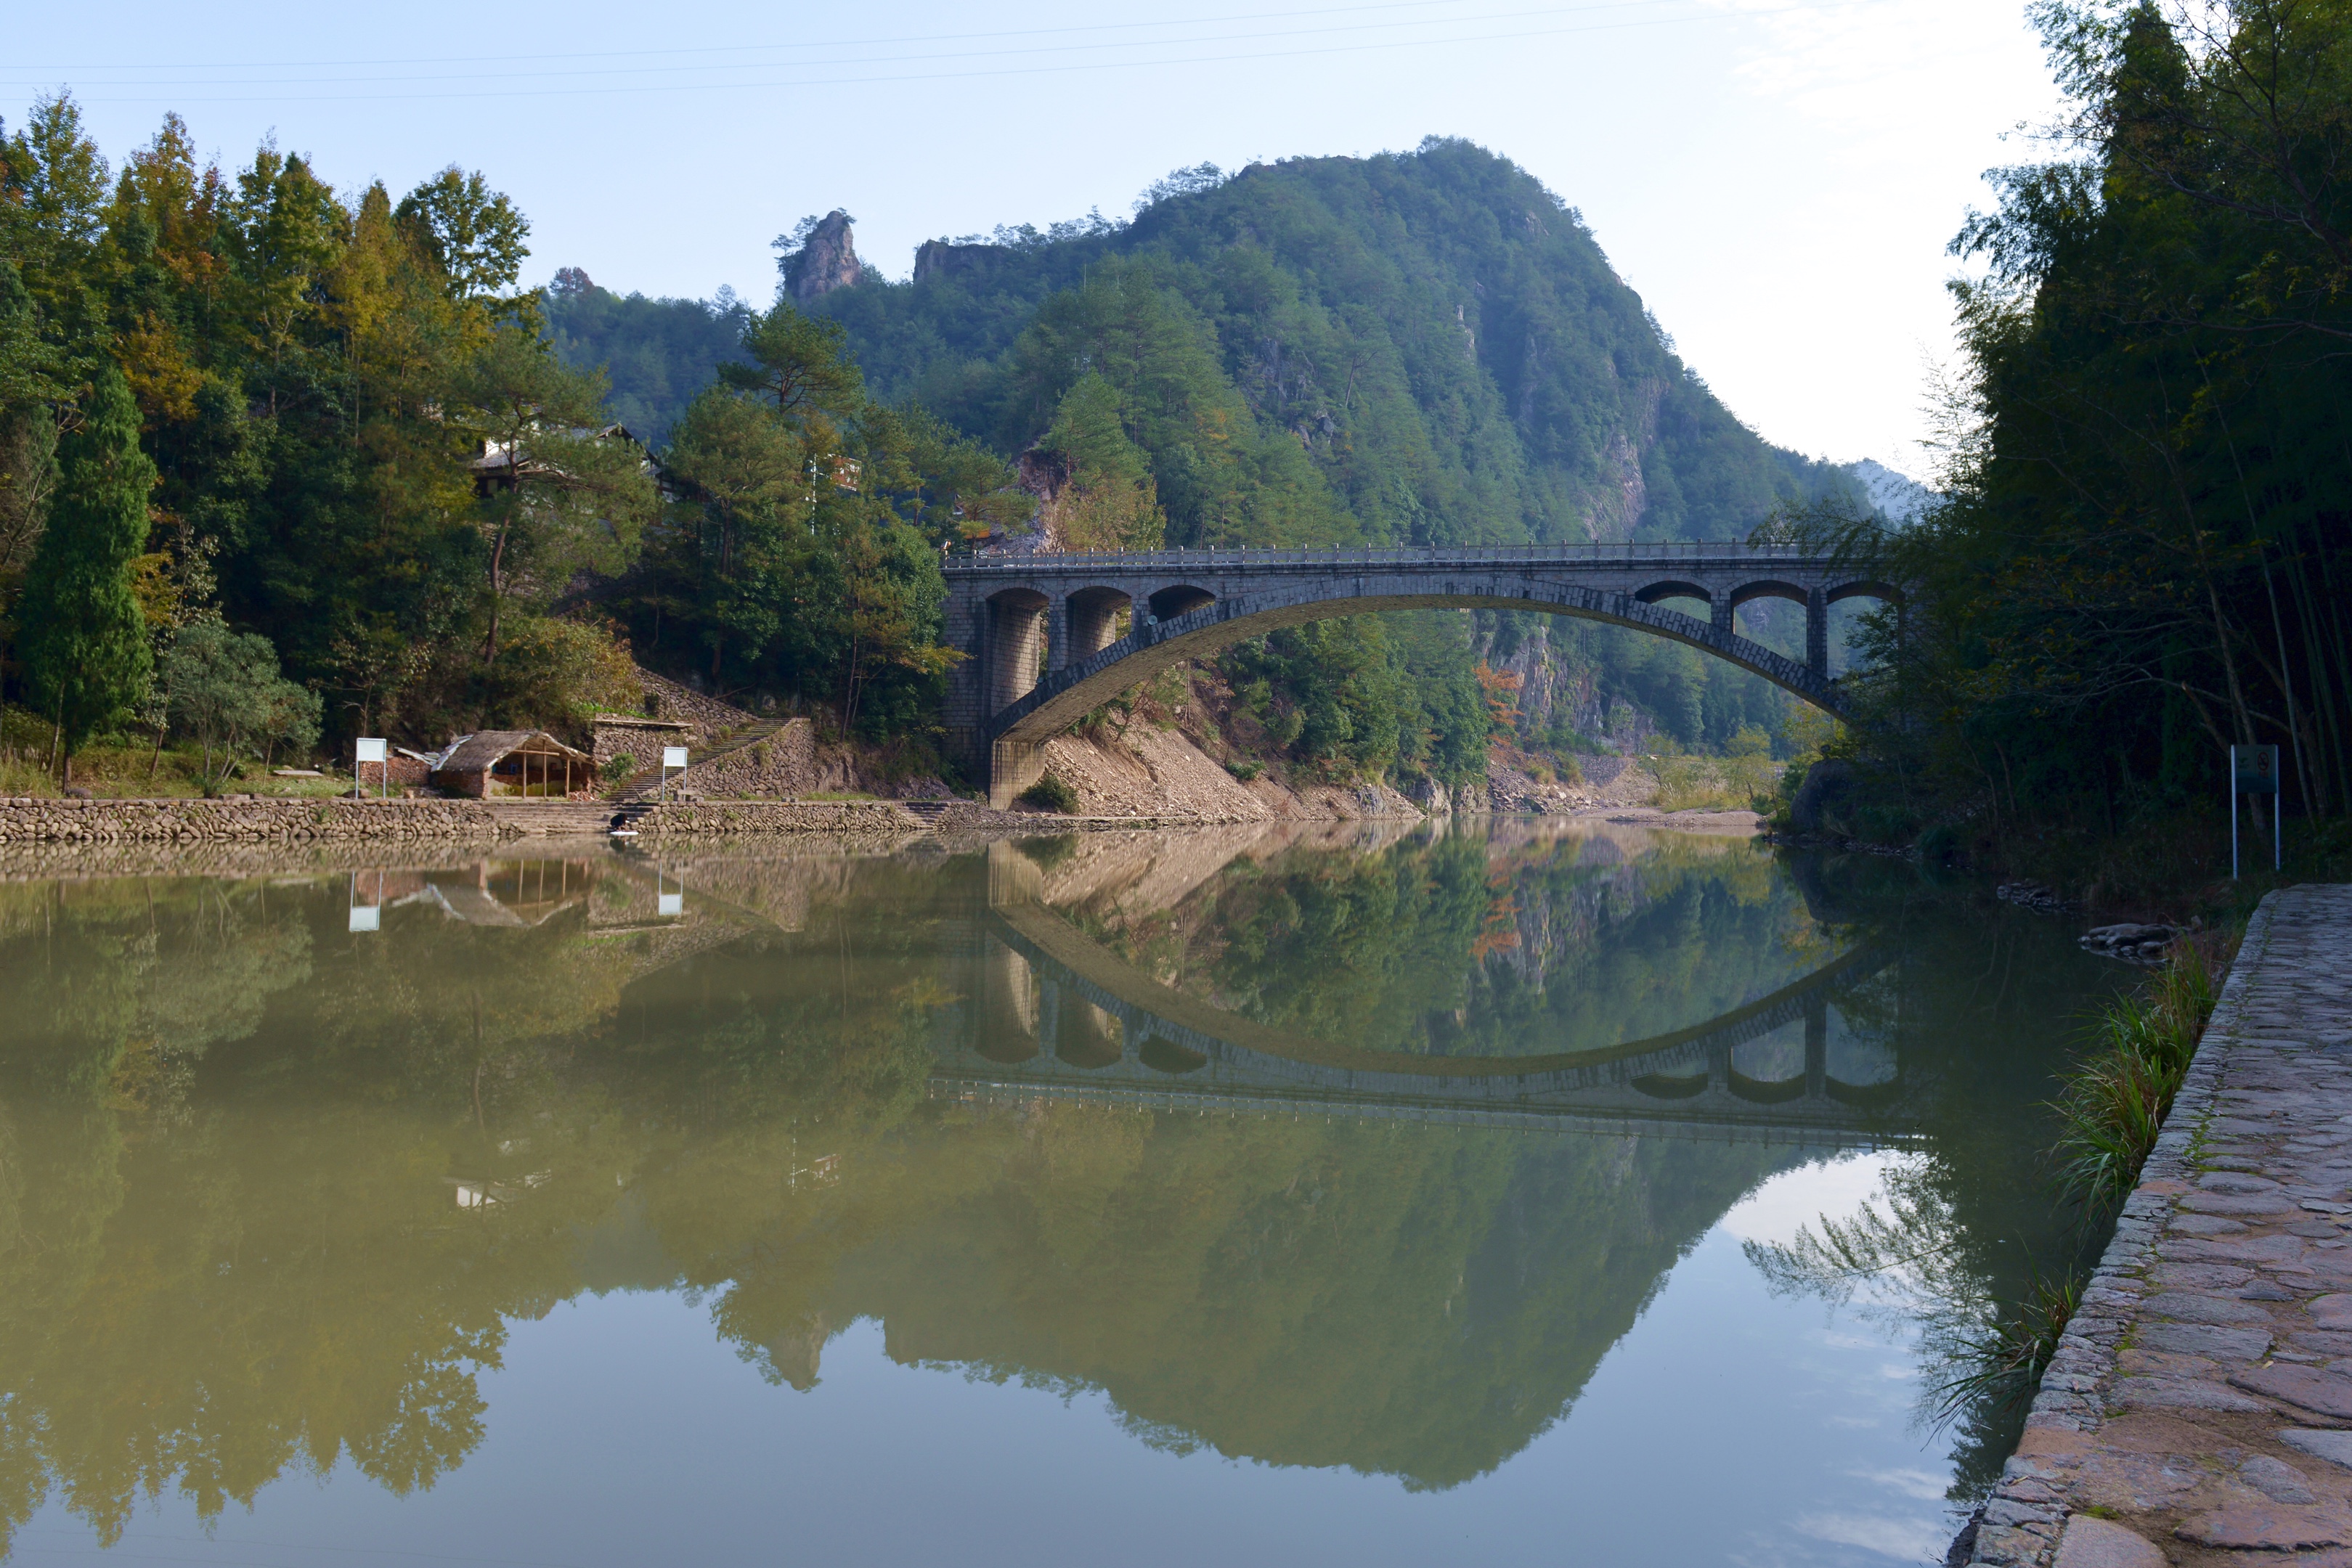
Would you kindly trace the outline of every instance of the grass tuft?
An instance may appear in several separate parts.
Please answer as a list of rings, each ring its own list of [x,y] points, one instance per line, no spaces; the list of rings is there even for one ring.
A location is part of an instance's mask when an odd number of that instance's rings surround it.
[[[2078,1272],[2057,1277],[2029,1276],[2024,1297],[2011,1304],[1968,1358],[1972,1370],[1933,1387],[1938,1425],[1980,1401],[2011,1411],[2031,1399],[2055,1353],[2066,1324],[2078,1308],[2085,1281]]]
[[[2181,1084],[2216,998],[2211,972],[2194,946],[2178,944],[2167,965],[2133,996],[2108,1003],[2092,1027],[2093,1049],[2068,1076],[2055,1106],[2063,1127],[2056,1146],[2065,1184],[2095,1207],[2119,1202],[2133,1188]]]

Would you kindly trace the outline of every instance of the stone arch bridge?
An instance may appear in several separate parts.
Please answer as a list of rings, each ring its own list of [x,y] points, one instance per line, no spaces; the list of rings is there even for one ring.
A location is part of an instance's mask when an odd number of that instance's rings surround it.
[[[946,715],[950,746],[987,781],[991,803],[1003,808],[1042,775],[1042,744],[1098,706],[1171,665],[1285,625],[1366,612],[1435,607],[1528,610],[1625,625],[1685,643],[1755,673],[1835,716],[1843,714],[1840,691],[1828,674],[1828,606],[1849,597],[1899,601],[1899,591],[1837,559],[1792,548],[1704,542],[1523,548],[1173,550],[1129,553],[972,554],[948,559],[945,643],[965,655],[952,673]],[[1739,633],[1738,607],[1761,599],[1792,600],[1806,609],[1806,657],[1795,660]],[[1668,607],[1673,601],[1703,602],[1705,617]]]

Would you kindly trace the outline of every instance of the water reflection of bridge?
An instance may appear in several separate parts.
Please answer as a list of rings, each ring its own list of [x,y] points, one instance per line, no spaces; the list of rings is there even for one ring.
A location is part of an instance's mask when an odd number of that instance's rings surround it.
[[[1364,1051],[1274,1029],[1158,982],[1038,904],[992,899],[965,1026],[932,1081],[934,1097],[988,1102],[1049,1098],[1136,1104],[1171,1110],[1336,1114],[1572,1131],[1632,1132],[1840,1148],[1908,1142],[1893,1112],[1902,1095],[1898,1063],[1874,1044],[1833,1051],[1833,1009],[1889,961],[1891,951],[1867,943],[1795,983],[1696,1027],[1603,1050],[1539,1057],[1445,1057]]]

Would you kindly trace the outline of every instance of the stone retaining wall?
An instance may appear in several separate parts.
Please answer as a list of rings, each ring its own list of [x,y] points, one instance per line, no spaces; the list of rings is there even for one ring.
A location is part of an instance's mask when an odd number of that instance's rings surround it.
[[[758,715],[641,668],[635,674],[655,711],[649,716],[685,722],[694,727],[696,746],[709,745],[719,733],[757,721]]]
[[[814,726],[805,717],[793,719],[762,739],[694,764],[683,773],[670,776],[671,790],[704,797],[760,797],[788,800],[820,788]]]
[[[56,800],[0,798],[0,843],[275,841],[281,841],[501,839],[515,834],[478,802],[449,800]]]
[[[871,801],[722,801],[666,804],[638,819],[635,824],[641,840],[726,835],[813,834],[860,838],[911,839],[928,833],[929,826],[896,805]]]

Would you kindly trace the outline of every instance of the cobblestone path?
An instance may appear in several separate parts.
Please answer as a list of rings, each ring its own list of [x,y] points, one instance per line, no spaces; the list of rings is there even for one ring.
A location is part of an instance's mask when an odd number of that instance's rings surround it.
[[[2268,895],[2254,916],[2179,1098],[2036,1399],[2019,1448],[1986,1511],[1972,1562],[2062,1568],[2153,1568],[2156,1564],[2290,1563],[2352,1568],[2352,886],[2303,886]]]

